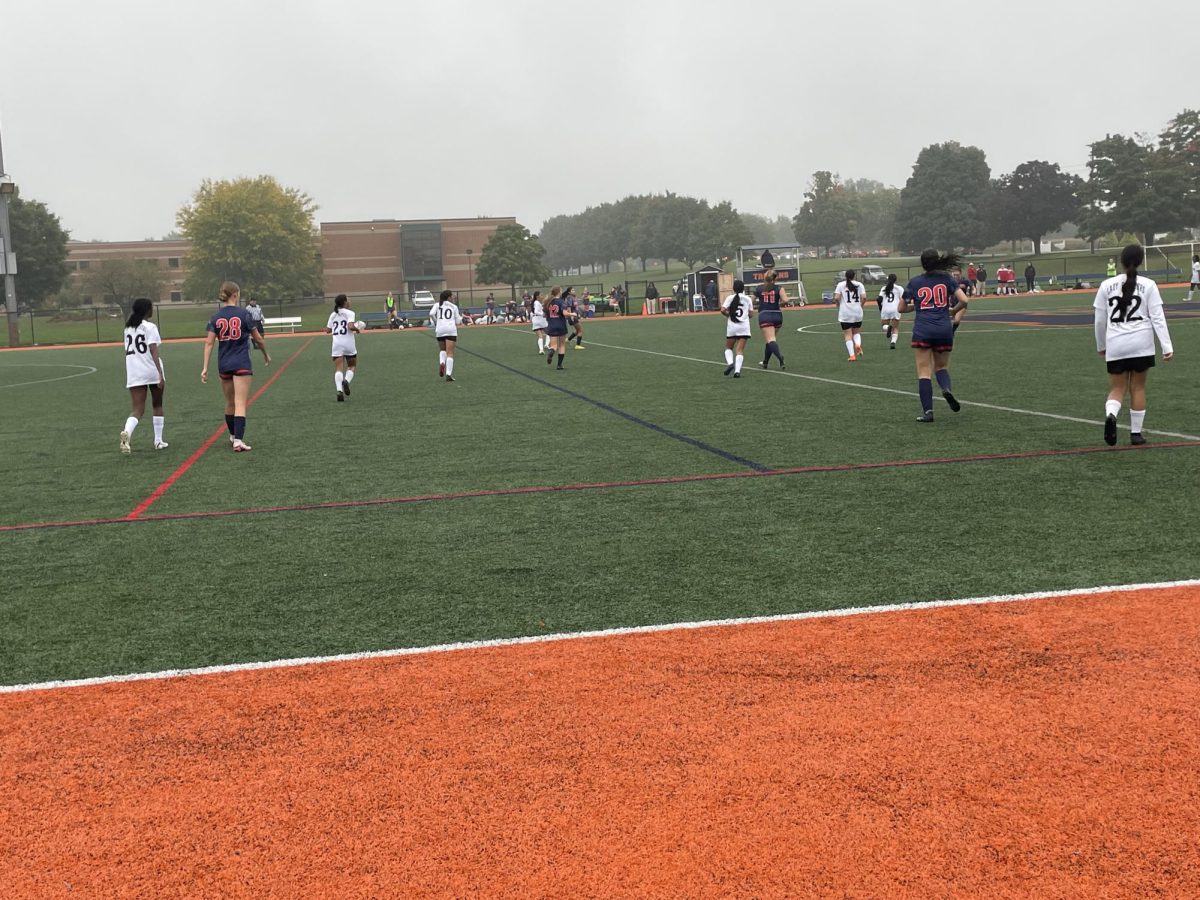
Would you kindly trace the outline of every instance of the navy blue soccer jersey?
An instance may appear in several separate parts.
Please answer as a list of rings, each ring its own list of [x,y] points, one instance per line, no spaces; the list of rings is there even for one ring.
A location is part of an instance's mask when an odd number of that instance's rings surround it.
[[[551,335],[563,335],[567,334],[566,311],[561,297],[549,300],[545,306],[545,313],[547,321],[547,333]]]
[[[250,331],[258,326],[243,308],[235,307],[223,307],[212,316],[207,326],[207,331],[216,335],[218,346],[218,372],[223,373],[249,373],[252,369],[250,355]]]
[[[950,326],[952,319],[950,308],[956,303],[955,294],[959,287],[957,280],[946,272],[932,272],[919,275],[910,280],[904,291],[904,298],[915,307],[914,329],[924,325],[934,329]]]
[[[777,326],[782,324],[781,292],[778,287],[767,287],[761,285],[755,288],[755,305],[758,310],[758,320],[760,325]]]

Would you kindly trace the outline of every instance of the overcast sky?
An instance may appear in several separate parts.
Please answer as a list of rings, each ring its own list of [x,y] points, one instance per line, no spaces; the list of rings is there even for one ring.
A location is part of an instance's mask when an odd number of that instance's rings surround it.
[[[902,187],[922,146],[951,139],[982,147],[996,176],[1029,159],[1047,159],[1086,176],[1087,144],[1111,132],[1156,134],[1179,110],[1200,106],[1200,5],[1193,0],[1126,2],[944,2],[940,0],[734,3],[709,0],[558,0],[0,0],[0,117],[5,165],[26,198],[45,201],[77,239],[135,240],[169,233],[177,210],[204,179],[268,174],[313,196],[320,220],[513,215],[536,231],[545,218],[634,193],[676,191],[770,216],[795,213],[811,173],[821,168]]]

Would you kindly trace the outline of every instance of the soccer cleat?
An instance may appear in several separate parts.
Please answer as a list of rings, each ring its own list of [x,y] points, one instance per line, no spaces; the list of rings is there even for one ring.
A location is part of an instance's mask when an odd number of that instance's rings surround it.
[[[560,364],[556,367],[556,371],[561,371],[565,370],[565,367]]]
[[[781,362],[779,367],[780,371],[784,371],[786,370],[786,366]]]
[[[575,349],[578,350],[582,350],[587,349],[581,344],[576,343],[578,344],[575,344]]]
[[[726,376],[733,374],[734,364],[730,363],[724,370],[723,374]]]
[[[1106,416],[1104,427],[1104,439],[1106,444],[1110,446],[1115,446],[1117,439],[1117,420],[1116,416],[1111,414]]]
[[[446,366],[444,362],[439,364],[438,373],[439,378],[444,377],[446,372]]]
[[[153,446],[154,450],[163,450],[168,448],[169,444],[164,441],[156,441]]]
[[[130,438],[130,434],[126,431],[121,431],[119,437],[120,443],[119,448],[121,453],[128,455],[131,453]]]
[[[942,394],[950,409],[955,412],[959,412],[961,409],[961,405],[950,391],[943,390]]]
[[[445,377],[445,381],[448,382],[454,382],[455,380],[453,376],[451,375],[446,375]]]
[[[857,357],[852,355],[850,356],[849,356],[847,361],[850,362],[855,362],[857,361]]]
[[[252,447],[240,439],[235,439],[232,446],[233,452],[247,452],[252,450]]]
[[[763,362],[759,364],[760,366],[763,370],[767,370],[769,367],[768,362]]]
[[[740,378],[742,377],[740,372],[734,372],[733,375],[734,378]]]
[[[934,416],[932,411],[925,411],[922,416],[918,417],[915,422],[922,423],[932,423],[934,420]]]
[[[554,355],[553,351],[549,351],[546,355],[546,363],[549,365],[553,364],[554,359]]]
[[[895,343],[891,343],[890,348],[892,351],[896,350],[896,345]]]
[[[337,391],[336,398],[337,402],[344,402],[345,398],[343,391]]]
[[[345,379],[343,386],[343,391],[346,397],[349,397],[351,393],[350,381]]]
[[[1146,440],[1140,431],[1135,433],[1131,433],[1130,438],[1130,443],[1136,446],[1145,445]]]

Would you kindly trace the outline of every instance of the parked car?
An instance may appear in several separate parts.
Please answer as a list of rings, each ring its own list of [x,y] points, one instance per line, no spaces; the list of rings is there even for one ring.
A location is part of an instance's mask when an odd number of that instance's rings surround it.
[[[428,290],[416,290],[412,296],[412,304],[414,309],[425,309],[432,308],[436,301],[434,294]]]
[[[886,283],[888,275],[880,266],[869,264],[861,267],[860,274],[860,279],[864,284],[879,283]]]

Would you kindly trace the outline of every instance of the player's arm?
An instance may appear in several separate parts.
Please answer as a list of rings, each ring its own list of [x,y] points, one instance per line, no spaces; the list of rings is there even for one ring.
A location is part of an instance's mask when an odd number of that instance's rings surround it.
[[[915,309],[914,305],[910,302],[910,297],[906,288],[902,293],[902,294],[898,304],[898,311],[901,313],[905,313],[913,311]]]
[[[955,290],[954,297],[955,302],[950,309],[951,315],[957,315],[965,312],[968,306],[968,299],[965,293],[960,287]]]
[[[1156,284],[1153,284],[1146,297],[1147,311],[1148,315],[1161,348],[1164,361],[1169,361],[1173,356],[1173,347],[1167,326],[1161,295]]]
[[[203,360],[201,374],[201,380],[203,384],[207,382],[209,360],[212,348],[216,341],[215,331],[209,330],[206,335],[203,353]]]
[[[251,337],[252,341],[262,354],[265,365],[270,365],[271,359],[267,349],[265,339],[262,333],[255,327],[251,332]]]
[[[1097,350],[1098,354],[1103,358],[1106,353],[1106,344],[1108,317],[1107,303],[1099,292],[1094,304],[1094,326]]]
[[[160,387],[164,382],[164,375],[160,357],[158,351],[158,344],[149,344],[149,351],[158,373],[159,383]]]

